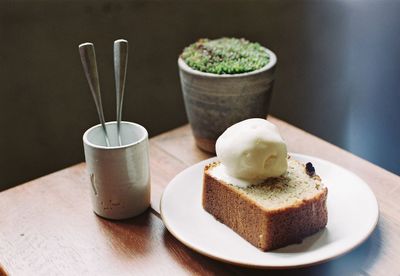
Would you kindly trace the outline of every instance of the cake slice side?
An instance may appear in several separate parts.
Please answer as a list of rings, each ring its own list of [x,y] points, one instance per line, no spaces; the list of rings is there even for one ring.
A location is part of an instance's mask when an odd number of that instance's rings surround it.
[[[265,250],[268,246],[267,241],[271,239],[265,236],[268,234],[267,229],[268,217],[265,211],[254,203],[254,202],[232,186],[222,182],[209,174],[206,171],[204,175],[203,196],[203,208],[218,220],[232,229],[248,241],[255,246]]]
[[[326,207],[327,189],[323,187],[318,176],[307,177],[311,178],[315,183],[318,188],[313,195],[298,199],[285,198],[283,195],[287,196],[280,185],[290,191],[290,187],[283,185],[284,179],[274,179],[272,185],[276,185],[277,190],[283,193],[273,195],[279,199],[284,198],[286,201],[275,203],[272,207],[267,204],[268,200],[262,199],[272,193],[265,185],[258,185],[249,189],[239,188],[213,176],[209,171],[214,167],[220,165],[216,162],[206,166],[204,173],[203,194],[203,208],[221,222],[225,224],[236,232],[250,243],[264,251],[279,248],[294,243],[301,242],[302,239],[312,234],[317,232],[326,226],[327,220],[327,211]],[[298,185],[306,185],[299,180]],[[301,173],[295,171],[296,175]],[[292,163],[297,161],[290,160]],[[298,167],[296,163],[294,167]],[[293,174],[289,176],[293,178]]]

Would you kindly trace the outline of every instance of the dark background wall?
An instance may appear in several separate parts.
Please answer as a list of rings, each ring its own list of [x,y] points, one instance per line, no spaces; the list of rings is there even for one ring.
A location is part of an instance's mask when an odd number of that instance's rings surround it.
[[[400,1],[215,1],[208,0],[190,1],[179,0],[163,1],[138,0],[128,1],[87,1],[0,1],[0,190],[65,167],[83,160],[82,135],[85,129],[97,123],[97,115],[80,63],[77,47],[82,42],[91,41],[95,43],[106,119],[115,119],[115,104],[112,53],[112,44],[115,39],[126,38],[130,43],[130,51],[123,119],[143,124],[153,135],[186,123],[186,119],[178,79],[176,60],[182,48],[201,37],[215,38],[222,36],[244,37],[259,42],[276,52],[278,59],[277,79],[271,108],[273,114],[400,175],[400,108]]]

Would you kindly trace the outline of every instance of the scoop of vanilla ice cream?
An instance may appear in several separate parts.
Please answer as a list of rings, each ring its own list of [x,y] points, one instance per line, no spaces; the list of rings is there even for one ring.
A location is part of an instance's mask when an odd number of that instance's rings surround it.
[[[228,174],[234,177],[251,180],[259,180],[279,176],[286,172],[287,168],[287,150],[286,145],[280,135],[276,126],[266,120],[257,118],[252,118],[240,122],[229,127],[218,139],[216,143],[216,152],[219,159],[224,166]]]

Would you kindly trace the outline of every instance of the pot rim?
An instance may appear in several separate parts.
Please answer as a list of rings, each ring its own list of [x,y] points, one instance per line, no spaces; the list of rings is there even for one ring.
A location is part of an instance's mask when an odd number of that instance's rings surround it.
[[[272,68],[276,65],[277,61],[277,57],[274,52],[273,52],[267,48],[263,47],[266,52],[268,53],[269,57],[269,62],[263,67],[259,69],[252,71],[243,73],[235,74],[217,74],[199,71],[192,68],[188,65],[186,63],[181,57],[180,55],[178,58],[178,65],[180,69],[190,74],[191,74],[204,77],[217,78],[233,78],[249,76],[259,74],[268,70]]]

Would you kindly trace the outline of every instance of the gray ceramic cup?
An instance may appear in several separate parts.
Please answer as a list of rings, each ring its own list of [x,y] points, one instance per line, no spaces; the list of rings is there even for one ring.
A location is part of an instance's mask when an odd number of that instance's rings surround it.
[[[149,157],[148,134],[145,128],[141,125],[129,122],[121,122],[121,134],[122,146],[119,146],[118,141],[116,122],[107,122],[106,126],[111,147],[106,147],[103,131],[100,124],[89,129],[84,133],[83,138],[84,147],[87,169],[90,179],[90,190],[92,205],[94,212],[102,217],[110,219],[124,219],[133,217],[142,213],[150,206],[150,180]]]
[[[269,63],[261,69],[246,73],[229,75],[227,74],[221,75],[203,72],[195,70],[190,67],[179,57],[178,62],[181,85],[186,111],[190,125],[198,147],[208,152],[215,153],[215,143],[218,137],[230,126],[245,119],[252,118],[264,118],[268,115],[269,107],[274,81],[274,74],[277,61],[276,55],[271,51],[265,48],[270,58]]]

